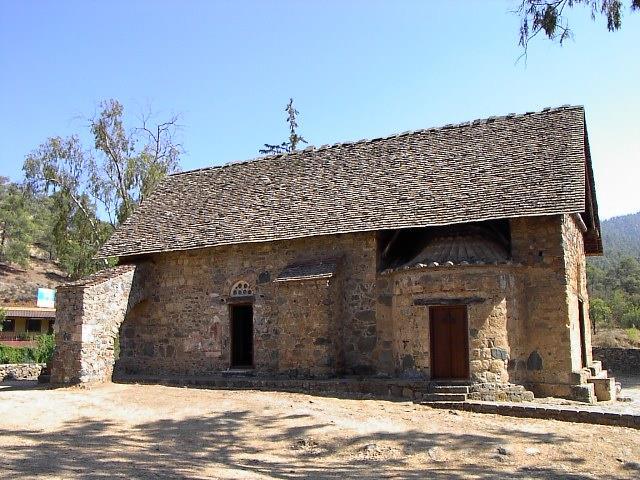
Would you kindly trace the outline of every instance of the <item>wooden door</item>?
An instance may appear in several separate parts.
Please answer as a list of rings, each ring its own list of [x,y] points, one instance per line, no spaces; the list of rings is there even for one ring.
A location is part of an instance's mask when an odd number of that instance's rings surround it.
[[[467,379],[469,375],[468,342],[467,315],[466,306],[438,306],[430,308],[431,357],[432,363],[431,367],[433,379]]]

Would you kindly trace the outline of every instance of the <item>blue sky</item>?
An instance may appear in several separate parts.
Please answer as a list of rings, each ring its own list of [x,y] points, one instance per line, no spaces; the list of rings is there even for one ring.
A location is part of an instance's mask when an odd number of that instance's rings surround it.
[[[85,118],[92,115],[101,99],[116,98],[124,104],[131,121],[150,105],[160,119],[179,112],[183,127],[180,138],[186,149],[181,168],[190,169],[254,157],[262,144],[282,142],[287,135],[283,109],[290,96],[300,111],[300,132],[314,145],[366,138],[512,112],[522,112],[566,104],[585,104],[601,217],[640,211],[640,139],[638,79],[640,75],[637,46],[640,42],[640,14],[626,13],[620,32],[608,33],[602,19],[592,22],[586,8],[574,8],[570,18],[576,39],[560,47],[540,37],[532,43],[526,64],[518,62],[518,18],[510,13],[518,0],[472,1],[216,1],[23,1],[1,1],[0,7],[0,174],[19,180],[24,156],[50,136],[80,133],[89,147]]]

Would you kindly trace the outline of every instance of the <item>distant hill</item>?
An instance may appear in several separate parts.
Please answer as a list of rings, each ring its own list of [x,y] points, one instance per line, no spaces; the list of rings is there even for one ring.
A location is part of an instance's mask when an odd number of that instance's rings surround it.
[[[599,259],[595,258],[589,259],[595,264],[602,266],[610,264],[623,256],[631,256],[640,260],[640,212],[611,218],[601,222],[604,251],[604,257]]]
[[[70,280],[57,266],[55,263],[36,256],[31,256],[28,267],[24,268],[15,265],[0,262],[0,307],[9,305],[30,306],[36,306],[37,290],[39,287],[44,288],[53,288]]]

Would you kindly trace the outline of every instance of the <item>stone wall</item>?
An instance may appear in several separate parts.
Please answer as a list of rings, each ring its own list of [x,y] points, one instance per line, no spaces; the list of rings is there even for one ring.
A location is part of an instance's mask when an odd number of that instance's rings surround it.
[[[0,381],[11,380],[37,380],[42,370],[46,364],[38,363],[29,363],[25,364],[0,364]]]
[[[589,315],[589,304],[586,273],[586,258],[584,252],[584,243],[582,231],[574,215],[564,215],[562,224],[563,242],[565,253],[565,274],[571,343],[571,350],[572,370],[576,372],[590,365],[592,361],[591,344],[591,325]],[[581,307],[584,320],[585,350],[587,363],[583,366],[581,336],[580,332],[579,311]]]
[[[512,353],[517,357],[522,355],[520,349],[523,319],[518,301],[518,267],[513,265],[468,265],[431,267],[397,271],[381,277],[379,284],[378,299],[379,303],[378,330],[382,342],[379,346],[379,361],[386,361],[384,354],[392,358],[393,371],[388,373],[407,377],[420,376],[430,378],[430,366],[431,360],[429,318],[429,306],[456,303],[466,305],[469,331],[469,355],[471,380],[478,382],[509,382],[508,362]]]
[[[57,346],[53,366],[53,382],[107,381],[112,374],[114,336],[120,337],[120,357],[116,364],[117,371],[127,374],[168,375],[207,375],[231,368],[230,306],[238,301],[231,292],[238,280],[248,283],[250,292],[239,300],[253,305],[253,361],[256,374],[307,377],[325,377],[343,374],[384,374],[397,377],[430,379],[431,359],[429,329],[429,306],[456,303],[468,305],[470,379],[483,385],[518,383],[536,387],[542,394],[571,395],[571,385],[576,383],[575,346],[576,298],[586,299],[583,247],[578,227],[570,215],[511,219],[512,260],[501,264],[419,267],[378,273],[376,232],[349,234],[151,254],[135,267],[119,267],[96,278],[61,288],[58,295]],[[275,281],[290,264],[311,263],[331,259],[337,264],[332,278]]]
[[[320,280],[293,281],[278,283],[275,297],[279,299],[278,312],[288,312],[277,319],[279,340],[277,369],[280,374],[306,377],[329,376],[341,370],[344,365],[344,348],[341,341],[341,336],[337,334],[339,327],[340,311],[338,299],[342,293],[335,287],[337,282],[333,279],[318,279]]]
[[[541,386],[537,391],[569,396],[576,377],[573,363],[575,350],[580,348],[573,332],[574,322],[570,308],[578,294],[586,300],[583,253],[580,233],[570,215],[511,219],[512,262],[492,265],[424,266],[420,268],[402,269],[380,275],[377,287],[377,316],[379,341],[376,351],[379,370],[392,375],[430,377],[429,305],[466,304],[468,316],[470,375],[474,382],[490,384],[512,382]]]
[[[640,375],[640,348],[625,348],[603,347],[593,347],[593,358],[602,362],[602,367],[616,374],[621,374]]]
[[[125,373],[205,374],[227,370],[230,366],[230,331],[229,304],[234,302],[230,291],[236,282],[243,280],[251,286],[254,318],[254,364],[256,373],[319,376],[341,373],[375,373],[374,351],[377,341],[375,313],[376,242],[374,233],[358,233],[265,243],[245,244],[152,255],[147,265],[138,272],[144,280],[142,302],[127,315],[121,331],[121,356],[115,368]],[[328,259],[338,259],[337,271],[332,279],[283,282],[273,282],[289,264]]]
[[[576,383],[572,361],[572,340],[568,296],[569,289],[565,251],[567,247],[565,225],[566,217],[556,216],[511,219],[512,251],[513,260],[524,265],[521,272],[522,286],[520,291],[523,305],[523,313],[525,317],[522,346],[524,353],[523,357],[513,360],[519,364],[516,368],[526,370],[526,380],[536,394],[545,395],[572,396],[571,384]]]
[[[101,382],[110,380],[114,361],[114,340],[127,311],[138,302],[138,289],[134,286],[135,268],[131,266],[120,266],[100,272],[82,281],[59,287],[57,291],[56,321],[54,327],[56,338],[56,346],[52,362],[52,371],[51,382],[56,383]]]

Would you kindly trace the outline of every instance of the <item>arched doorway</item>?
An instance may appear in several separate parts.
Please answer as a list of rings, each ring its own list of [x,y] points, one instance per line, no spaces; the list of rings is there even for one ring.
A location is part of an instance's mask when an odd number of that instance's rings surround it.
[[[232,287],[229,305],[230,331],[231,342],[230,361],[230,367],[236,369],[242,369],[253,368],[254,364],[253,311],[253,291],[248,282],[241,280]]]

